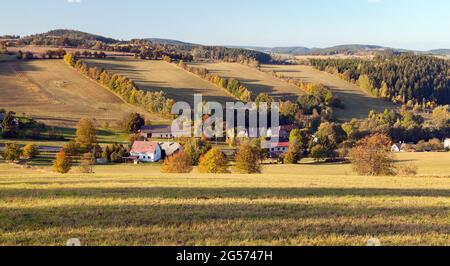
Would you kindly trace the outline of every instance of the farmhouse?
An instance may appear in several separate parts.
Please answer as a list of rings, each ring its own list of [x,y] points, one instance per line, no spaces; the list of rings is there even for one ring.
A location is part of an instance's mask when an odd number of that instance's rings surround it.
[[[171,139],[175,136],[172,134],[172,130],[170,126],[145,126],[141,128],[140,133],[142,137],[149,138],[167,139]]]
[[[416,152],[416,148],[414,144],[412,143],[395,143],[391,148],[391,152],[397,153],[404,152]]]
[[[279,143],[272,145],[269,149],[269,153],[270,157],[277,157],[287,152],[288,152],[289,146],[289,142],[279,142]]]
[[[284,140],[289,138],[291,131],[297,127],[294,125],[282,125],[275,129],[279,132],[277,136],[275,133],[276,131],[271,128],[267,129],[266,135],[263,136],[259,128],[249,128],[244,130],[246,131],[239,131],[237,135],[238,137],[243,138],[243,137],[247,138],[250,136],[258,135],[256,136],[261,137],[267,137],[265,138],[278,137]]]
[[[159,145],[161,147],[162,153],[161,158],[163,159],[169,156],[171,156],[182,150],[182,146],[178,143],[172,142],[160,142]]]
[[[155,142],[139,141],[135,141],[130,151],[130,156],[135,158],[137,161],[142,162],[157,162],[161,160],[162,158],[162,151],[160,146],[159,143]]]

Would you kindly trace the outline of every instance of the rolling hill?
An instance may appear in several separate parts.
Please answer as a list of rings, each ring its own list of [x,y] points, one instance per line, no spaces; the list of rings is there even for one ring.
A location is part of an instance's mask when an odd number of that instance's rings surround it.
[[[156,92],[162,91],[166,93],[167,97],[180,101],[189,102],[193,107],[194,94],[202,94],[205,101],[216,101],[222,103],[235,101],[235,99],[223,89],[208,82],[195,75],[185,71],[173,64],[168,63],[164,61],[155,61],[141,60],[130,58],[111,58],[105,60],[95,59],[83,60],[90,65],[100,67],[109,71],[120,74],[133,80],[140,89]]]
[[[26,43],[30,42],[35,39],[58,38],[63,39],[83,41],[91,42],[95,42],[99,41],[108,44],[112,44],[120,42],[116,39],[105,37],[98,35],[84,32],[75,30],[63,29],[59,29],[55,30],[52,30],[48,32],[44,33],[27,36],[20,40]]]
[[[74,126],[80,118],[94,118],[99,122],[115,122],[120,120],[127,114],[131,112],[139,112],[145,115],[148,119],[161,120],[158,116],[149,114],[142,110],[129,105],[125,103],[113,93],[79,74],[76,70],[72,69],[61,60],[36,60],[32,61],[13,61],[0,63],[0,107],[19,113],[25,113],[40,121],[44,122],[49,125],[68,127]]]

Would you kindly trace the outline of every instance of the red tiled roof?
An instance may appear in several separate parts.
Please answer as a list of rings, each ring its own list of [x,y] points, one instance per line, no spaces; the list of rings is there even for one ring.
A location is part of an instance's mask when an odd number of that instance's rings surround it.
[[[276,147],[284,147],[288,148],[289,146],[289,142],[281,142],[277,144]]]
[[[270,144],[270,148],[289,148],[289,142],[281,142],[277,143],[274,143]]]
[[[137,141],[135,141],[130,152],[133,153],[153,153],[155,152],[157,147],[159,144],[156,142]]]

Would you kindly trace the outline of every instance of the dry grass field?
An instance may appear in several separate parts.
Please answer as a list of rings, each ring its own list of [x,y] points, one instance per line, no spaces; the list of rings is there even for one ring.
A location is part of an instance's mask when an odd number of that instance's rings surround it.
[[[398,154],[400,163],[418,163],[421,177],[363,177],[354,175],[347,165],[327,165],[303,164],[295,166],[266,166],[262,175],[203,175],[194,173],[189,175],[166,175],[159,172],[159,165],[123,165],[95,167],[95,174],[89,175],[74,173],[66,175],[58,175],[50,172],[18,168],[0,162],[0,245],[64,245],[68,238],[79,238],[84,245],[364,245],[369,238],[378,237],[383,245],[450,245],[450,197],[449,166],[450,154]]]
[[[128,105],[107,89],[84,77],[75,70],[66,65],[62,60],[36,60],[32,61],[0,62],[0,107],[20,113],[26,113],[39,120],[51,125],[66,127],[72,127],[81,117],[94,118],[100,123],[106,121],[113,122],[122,119],[125,114],[136,111],[146,115],[148,119],[159,120],[158,116],[149,114],[140,109]]]
[[[224,90],[200,78],[195,75],[185,71],[172,64],[162,61],[156,61],[142,60],[130,58],[114,58],[103,60],[84,60],[92,65],[95,65],[130,78],[142,89],[150,91],[163,91],[167,94],[169,98],[173,98],[177,101],[184,101],[190,103],[193,107],[194,94],[202,94],[205,101],[216,101],[222,103],[231,102],[235,101],[233,97]]]
[[[349,120],[353,118],[366,118],[370,111],[371,110],[383,111],[387,108],[395,108],[394,105],[386,101],[372,97],[366,92],[355,85],[340,79],[328,73],[322,72],[309,66],[297,65],[264,65],[261,70],[268,72],[275,71],[288,77],[293,77],[302,79],[306,82],[321,83],[329,87],[335,95],[339,97],[346,106],[345,110],[335,109],[337,117],[341,120]]]
[[[296,100],[301,95],[305,93],[301,90],[293,85],[277,79],[258,70],[238,63],[227,63],[222,62],[218,63],[194,63],[190,65],[206,68],[212,73],[216,73],[222,77],[229,78],[234,78],[246,85],[255,96],[261,93],[265,93],[278,99],[287,99]]]

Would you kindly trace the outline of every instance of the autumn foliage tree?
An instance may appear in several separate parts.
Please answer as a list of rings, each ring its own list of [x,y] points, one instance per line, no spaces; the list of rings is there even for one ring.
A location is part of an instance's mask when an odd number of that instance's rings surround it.
[[[61,150],[56,156],[56,158],[54,162],[53,163],[54,170],[58,173],[64,174],[69,172],[71,168],[72,164],[71,158],[63,151],[65,150]]]
[[[179,152],[174,155],[166,158],[163,164],[163,166],[161,170],[163,173],[189,173],[193,170],[191,158],[185,153],[183,152]]]
[[[32,159],[38,156],[39,154],[39,150],[37,146],[33,144],[27,144],[23,149],[23,154],[26,158],[31,159]]]
[[[96,128],[91,120],[84,118],[78,122],[76,132],[76,142],[83,146],[87,147],[91,147],[95,145],[97,142]]]
[[[213,148],[203,156],[201,157],[199,165],[199,171],[202,173],[227,173],[228,171],[228,163],[226,158],[222,151],[221,151],[217,148]]]
[[[261,152],[259,148],[254,145],[249,141],[245,141],[240,145],[235,159],[236,163],[235,167],[238,172],[248,174],[261,173]]]
[[[15,144],[6,144],[2,155],[5,160],[10,161],[19,161],[22,155],[22,151],[19,145]]]
[[[300,159],[301,155],[301,151],[303,143],[302,141],[302,137],[299,130],[297,129],[293,129],[290,135],[288,152],[285,154],[284,159],[284,163],[289,164],[297,164]]]
[[[382,134],[375,134],[362,139],[350,152],[350,160],[354,169],[358,174],[368,176],[379,176],[384,175],[386,176],[393,175],[395,171],[393,162],[394,162],[393,154],[389,151],[392,141],[389,136]]]

